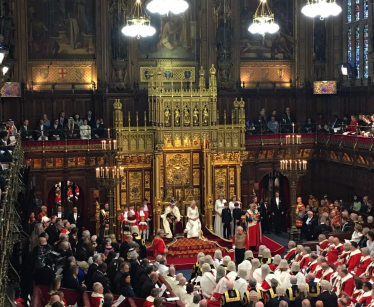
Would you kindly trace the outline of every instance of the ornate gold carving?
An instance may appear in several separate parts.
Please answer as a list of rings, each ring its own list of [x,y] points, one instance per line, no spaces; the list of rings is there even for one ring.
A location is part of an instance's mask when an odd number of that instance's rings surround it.
[[[198,169],[194,169],[193,172],[193,185],[200,185],[200,170]]]
[[[76,165],[75,166],[76,158],[74,157],[68,157],[68,166],[71,167],[75,167]]]
[[[231,185],[235,184],[235,170],[234,168],[230,168],[229,171],[229,184]]]
[[[235,187],[230,187],[229,189],[229,193],[228,197],[231,198],[234,194],[235,196]]]
[[[46,158],[45,163],[46,163],[46,167],[48,168],[52,168],[54,167],[53,158]]]
[[[130,195],[129,200],[131,202],[137,202],[141,201],[142,189],[142,172],[139,171],[129,172],[129,191]]]
[[[198,153],[193,153],[193,164],[196,165],[200,164],[200,154]]]
[[[144,185],[146,189],[149,189],[151,185],[150,171],[145,171],[144,176]]]
[[[121,205],[123,205],[127,204],[127,193],[125,192],[121,192]]]
[[[227,195],[227,189],[226,191],[227,181],[227,170],[223,168],[216,168],[214,171],[215,179],[214,177],[215,183],[215,194],[216,198],[219,198],[219,196],[222,192],[225,195]]]
[[[145,199],[146,197],[149,201],[151,198],[151,192],[149,191],[145,191]]]
[[[184,185],[188,185],[190,182],[190,154],[186,153],[180,153],[176,154],[166,154],[166,184],[170,186]]]

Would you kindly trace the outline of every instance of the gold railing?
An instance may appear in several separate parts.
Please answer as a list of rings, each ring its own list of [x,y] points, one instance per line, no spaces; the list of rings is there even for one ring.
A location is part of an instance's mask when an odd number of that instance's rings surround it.
[[[14,244],[19,241],[18,228],[20,217],[17,212],[16,205],[18,194],[21,190],[22,179],[20,174],[20,170],[23,164],[24,156],[19,136],[17,134],[17,141],[13,150],[13,162],[9,163],[9,167],[6,173],[2,174],[6,179],[7,184],[4,191],[2,193],[0,203],[0,241],[1,239],[0,249],[0,306],[5,306],[5,302],[8,300],[7,293],[8,282],[10,281],[9,274],[9,270],[11,269],[10,260],[13,250]]]

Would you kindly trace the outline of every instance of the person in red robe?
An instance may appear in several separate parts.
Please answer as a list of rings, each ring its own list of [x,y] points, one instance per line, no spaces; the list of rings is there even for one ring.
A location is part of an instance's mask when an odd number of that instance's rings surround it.
[[[361,306],[369,306],[372,300],[372,284],[369,282],[364,282],[363,285],[362,290],[363,290],[360,296],[357,297],[357,303],[361,304]]]
[[[103,293],[104,289],[102,284],[98,282],[97,282],[93,284],[93,291],[91,295],[90,302],[92,307],[102,307],[102,305],[104,301],[104,297]]]
[[[316,267],[318,266],[318,260],[317,262],[318,257],[315,253],[311,253],[310,256],[310,260],[308,264],[307,271],[307,273],[315,274]]]
[[[153,245],[154,257],[156,258],[157,255],[166,255],[168,251],[168,250],[163,239],[165,235],[165,234],[164,230],[160,229],[159,229],[156,234],[156,235],[153,240]]]
[[[302,257],[299,263],[301,269],[308,266],[308,265],[310,261],[310,254],[311,250],[310,247],[305,247],[301,253]]]
[[[144,302],[143,307],[150,307],[154,306],[154,301],[157,296],[158,298],[159,293],[159,289],[157,288],[153,288],[155,289],[152,289],[150,294],[146,299]]]
[[[320,234],[318,238],[319,242],[319,246],[322,254],[322,251],[326,250],[329,246],[329,241],[327,240],[325,235],[324,234]]]
[[[362,255],[360,250],[358,248],[358,243],[353,241],[351,243],[351,252],[349,256],[347,258],[347,267],[349,272],[351,272],[353,271],[359,266],[361,258]]]
[[[347,269],[342,269],[338,271],[338,273],[341,279],[340,280],[338,283],[337,288],[337,295],[338,295],[344,292],[349,296],[352,296],[355,286],[354,280],[353,276],[349,273]]]
[[[257,204],[253,203],[251,203],[249,208],[246,212],[245,216],[246,218],[246,223],[248,242],[249,247],[253,250],[257,249],[260,243],[260,227],[259,229],[260,214],[257,208]]]
[[[334,273],[334,270],[328,266],[327,262],[323,262],[321,265],[321,267],[322,269],[317,273],[321,273],[320,274],[316,274],[316,278],[318,278],[321,280],[319,281],[325,280],[329,282],[331,282],[331,278],[333,273]]]
[[[350,126],[349,124],[346,128],[346,131],[350,133],[356,133],[357,131],[358,125],[358,121],[356,116],[352,114],[351,119]]]
[[[361,278],[366,281],[372,281],[374,284],[374,255],[371,255],[371,262],[367,267],[364,273],[359,276]]]
[[[369,265],[371,263],[370,252],[368,248],[362,248],[361,251],[362,256],[361,257],[359,264],[355,271],[354,270],[355,275],[360,276],[361,274],[365,273],[366,269]]]
[[[38,216],[38,221],[41,222],[43,217],[46,217],[47,215],[47,208],[46,206],[42,206],[41,208],[41,212]]]
[[[296,254],[296,243],[293,241],[289,241],[288,246],[288,251],[285,257],[283,258],[286,259],[289,264],[294,258]]]
[[[328,253],[327,257],[329,262],[331,263],[335,263],[338,259],[339,255],[342,253],[343,249],[343,245],[340,243],[339,238],[336,238],[336,236],[333,240],[334,244]]]
[[[338,257],[338,259],[336,263],[335,264],[339,266],[342,265],[346,265],[347,263],[347,259],[351,251],[350,248],[350,244],[351,243],[347,242],[343,244],[343,251]]]

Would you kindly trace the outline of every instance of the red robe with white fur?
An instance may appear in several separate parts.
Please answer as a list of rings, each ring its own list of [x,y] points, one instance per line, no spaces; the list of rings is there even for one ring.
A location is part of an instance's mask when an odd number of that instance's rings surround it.
[[[94,292],[93,292],[91,296],[90,301],[92,307],[102,307],[104,300],[104,296],[105,295]]]
[[[351,252],[349,256],[347,258],[347,262],[348,270],[349,272],[354,271],[356,267],[360,264],[361,257],[361,253],[359,249],[355,249],[357,250]]]
[[[372,299],[372,291],[367,291],[369,292],[362,293],[357,299],[357,303],[364,304],[365,306],[369,306],[370,303]]]
[[[358,266],[355,272],[356,275],[359,276],[364,273],[371,262],[371,260],[370,255],[366,256],[361,256],[361,258]]]
[[[309,263],[308,266],[308,273],[316,274],[315,273],[316,268],[318,265],[317,260],[313,260],[315,261]]]
[[[323,250],[327,249],[329,245],[329,242],[326,238],[325,240],[321,241],[319,244],[321,250]]]
[[[338,246],[333,245],[333,246],[328,253],[328,255],[327,257],[329,262],[334,263],[336,262],[340,254],[341,254],[343,250],[343,246],[340,242],[338,245]]]
[[[294,256],[296,252],[296,248],[293,248],[289,250],[284,258],[285,259],[288,261],[290,257]]]
[[[310,262],[310,258],[309,254],[305,254],[307,255],[303,255],[302,258],[299,263],[301,270],[304,267],[308,266],[309,262]]]
[[[321,277],[317,277],[317,276],[316,274],[316,278],[320,278],[320,280],[325,280],[331,282],[331,278],[333,273],[334,273],[334,270],[331,268],[329,268],[325,271],[321,270],[320,273],[321,271]]]
[[[343,293],[344,292],[348,294],[350,296],[352,296],[355,286],[354,279],[352,275],[350,274],[347,275],[341,279],[340,284],[340,289],[339,294]]]

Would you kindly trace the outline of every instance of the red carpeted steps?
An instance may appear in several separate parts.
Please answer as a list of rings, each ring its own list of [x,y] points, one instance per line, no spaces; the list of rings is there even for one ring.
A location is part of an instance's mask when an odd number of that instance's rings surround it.
[[[168,258],[187,258],[196,257],[199,252],[203,252],[206,255],[214,255],[215,250],[219,248],[216,243],[211,241],[206,241],[199,239],[190,239],[182,238],[171,244],[168,248]],[[225,248],[220,248],[224,252],[225,252]]]

